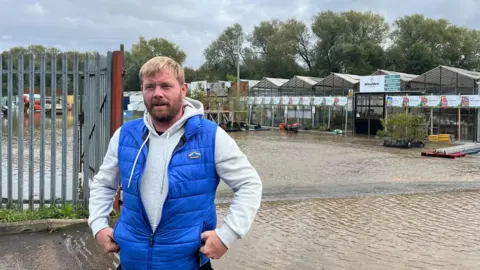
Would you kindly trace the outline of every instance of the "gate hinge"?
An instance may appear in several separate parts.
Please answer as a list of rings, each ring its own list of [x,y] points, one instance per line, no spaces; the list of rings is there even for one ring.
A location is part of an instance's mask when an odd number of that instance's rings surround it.
[[[84,123],[84,112],[82,112],[78,114],[78,118],[80,125],[83,125]]]

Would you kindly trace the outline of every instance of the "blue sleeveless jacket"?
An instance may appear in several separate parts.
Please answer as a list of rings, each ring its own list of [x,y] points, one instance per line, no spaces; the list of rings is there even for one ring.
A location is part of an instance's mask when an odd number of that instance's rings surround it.
[[[127,122],[121,127],[118,152],[118,162],[123,192],[123,205],[120,217],[114,229],[114,238],[120,248],[120,262],[123,269],[164,269],[193,270],[208,262],[208,258],[199,252],[201,245],[201,232],[215,229],[217,221],[214,199],[219,180],[215,167],[215,139],[218,125],[199,116],[194,116],[186,121],[184,135],[173,152],[168,168],[168,194],[163,206],[161,220],[155,232],[153,232],[140,196],[140,183],[145,169],[149,143],[145,141],[148,130],[142,119]],[[127,184],[131,176],[130,188]]]

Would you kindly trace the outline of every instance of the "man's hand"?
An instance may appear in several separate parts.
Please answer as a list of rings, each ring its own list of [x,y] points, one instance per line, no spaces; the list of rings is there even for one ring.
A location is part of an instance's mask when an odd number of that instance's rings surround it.
[[[201,237],[203,245],[200,249],[201,254],[202,253],[211,259],[219,259],[226,253],[228,249],[219,238],[216,233],[215,231],[206,231],[201,234]]]
[[[117,252],[119,251],[119,247],[113,238],[113,229],[109,227],[108,227],[101,230],[97,233],[95,237],[100,246],[103,248],[104,252],[108,253]]]

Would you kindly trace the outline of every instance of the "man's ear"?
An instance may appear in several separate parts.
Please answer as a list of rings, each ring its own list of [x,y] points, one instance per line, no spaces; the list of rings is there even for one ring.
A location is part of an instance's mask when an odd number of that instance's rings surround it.
[[[188,89],[188,84],[186,83],[185,82],[181,88],[182,96],[183,97],[185,97],[187,93]]]

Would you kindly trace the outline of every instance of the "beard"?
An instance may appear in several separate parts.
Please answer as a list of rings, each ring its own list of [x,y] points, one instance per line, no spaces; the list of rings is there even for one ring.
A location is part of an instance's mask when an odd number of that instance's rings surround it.
[[[174,119],[179,113],[183,106],[183,99],[180,94],[176,99],[169,102],[168,100],[161,98],[157,98],[153,97],[146,105],[147,110],[153,119],[159,122],[168,122]]]

